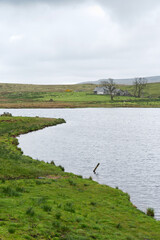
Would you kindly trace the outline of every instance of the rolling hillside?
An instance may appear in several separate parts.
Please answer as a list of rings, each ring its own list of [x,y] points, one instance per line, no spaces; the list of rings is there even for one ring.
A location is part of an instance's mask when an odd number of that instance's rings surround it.
[[[126,79],[114,79],[114,80],[117,84],[132,85],[133,82],[135,78],[128,78]],[[155,83],[160,82],[160,76],[153,76],[151,77],[144,77],[146,78],[148,83]],[[96,81],[92,81],[80,83],[81,84],[97,84],[95,85],[100,84],[104,81],[106,81],[109,79],[100,79]]]

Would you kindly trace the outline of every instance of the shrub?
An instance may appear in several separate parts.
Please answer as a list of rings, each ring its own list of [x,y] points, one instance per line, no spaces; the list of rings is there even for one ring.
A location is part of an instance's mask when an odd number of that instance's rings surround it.
[[[81,224],[81,228],[83,228],[83,229],[88,227],[87,224],[83,223]]]
[[[95,206],[97,205],[97,203],[92,201],[91,200],[90,205]]]
[[[130,196],[127,192],[126,194],[129,201],[130,201]]]
[[[34,182],[38,185],[44,184],[44,182],[42,181],[37,180]]]
[[[62,233],[61,234],[67,233],[65,232],[69,232],[70,228],[69,227],[65,225],[61,225],[60,229],[58,230]]]
[[[24,238],[24,239],[31,240],[31,237],[29,235],[25,235]]]
[[[16,191],[19,192],[23,193],[24,192],[26,191],[24,187],[18,187],[20,186],[16,187]]]
[[[0,224],[0,226],[2,226],[6,225],[6,223],[1,221]]]
[[[152,208],[148,208],[147,211],[147,215],[153,217],[154,217],[154,209]]]
[[[51,206],[45,205],[42,207],[45,212],[51,212],[52,208]]]
[[[100,230],[101,229],[100,225],[93,225],[93,229],[96,230]]]
[[[82,216],[78,216],[77,218],[76,216],[76,222],[79,222],[83,221],[84,218]]]
[[[2,116],[5,117],[3,116],[8,117],[12,117],[12,114],[8,112],[4,112],[4,113],[0,115]]]
[[[60,211],[59,213],[58,211],[55,215],[56,219],[60,219],[61,215]]]
[[[121,224],[119,222],[116,226],[116,228],[120,229],[121,228],[122,228]]]
[[[77,184],[71,180],[69,179],[68,181],[71,186],[76,186]]]
[[[14,228],[10,228],[9,227],[8,232],[12,234],[15,233],[15,229]]]
[[[81,175],[77,175],[78,178],[83,178],[83,176]]]
[[[26,210],[26,214],[30,216],[34,216],[35,214],[35,212],[33,208],[31,207],[30,207]]]
[[[46,203],[47,197],[43,197],[45,196],[38,198],[37,201],[38,206],[39,205],[43,203],[44,205],[45,201]]]
[[[54,161],[52,160],[50,163],[50,164],[55,165]]]
[[[60,226],[60,225],[59,221],[54,221],[53,220],[52,225],[54,228],[59,228]]]
[[[42,179],[38,180],[35,181],[36,185],[49,184],[53,183],[49,180],[50,181],[46,181]]]
[[[75,209],[74,208],[73,203],[69,202],[67,202],[64,207],[64,210],[70,212],[75,213]]]
[[[126,240],[135,240],[131,237],[133,236],[127,236]]]
[[[58,167],[63,171],[65,171],[64,167],[60,165]]]
[[[84,186],[88,186],[90,185],[85,183]]]
[[[21,195],[18,193],[20,192],[18,192],[14,189],[8,186],[7,187],[3,187],[3,193],[8,196],[11,197],[16,196],[16,197]]]
[[[5,179],[3,177],[1,180],[1,183],[5,183]]]
[[[74,90],[66,89],[65,92],[72,92]]]

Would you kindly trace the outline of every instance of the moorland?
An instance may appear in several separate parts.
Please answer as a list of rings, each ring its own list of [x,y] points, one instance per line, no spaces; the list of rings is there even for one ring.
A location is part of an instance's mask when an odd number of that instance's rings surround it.
[[[85,84],[63,85],[40,85],[18,84],[10,84],[0,83],[0,108],[74,108],[97,107],[160,107],[160,83],[148,83],[146,88],[145,88],[141,97],[139,98],[133,96],[134,90],[134,85],[117,85],[117,88],[128,91],[132,96],[115,96],[112,102],[109,95],[97,95],[93,93],[93,89],[97,86],[93,84]]]

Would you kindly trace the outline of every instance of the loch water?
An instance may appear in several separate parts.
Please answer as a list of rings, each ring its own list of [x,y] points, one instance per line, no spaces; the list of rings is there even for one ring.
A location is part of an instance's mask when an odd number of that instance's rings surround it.
[[[91,177],[97,182],[121,189],[129,194],[133,203],[140,209],[145,212],[148,207],[154,208],[157,219],[160,219],[160,109],[152,108],[93,108],[91,109],[0,109],[0,114],[5,111],[9,111],[15,116],[36,116],[43,117],[64,118],[66,123],[23,135],[18,138],[19,142],[19,146],[23,151],[25,155],[28,155],[36,159],[43,160],[47,162],[54,161],[56,165],[62,165],[66,171],[81,175],[84,177]],[[97,170],[97,174],[93,174],[93,170],[97,163],[101,163]]]

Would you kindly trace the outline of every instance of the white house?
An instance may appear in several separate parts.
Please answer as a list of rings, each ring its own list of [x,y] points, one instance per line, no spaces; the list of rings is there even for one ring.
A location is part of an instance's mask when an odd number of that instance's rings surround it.
[[[94,94],[100,95],[109,94],[109,91],[107,87],[96,87],[94,90]]]
[[[93,94],[102,95],[109,95],[110,93],[107,87],[96,87],[93,92],[95,93]],[[113,92],[114,95],[119,96],[131,96],[131,94],[126,90],[124,91],[120,89],[115,89]]]

